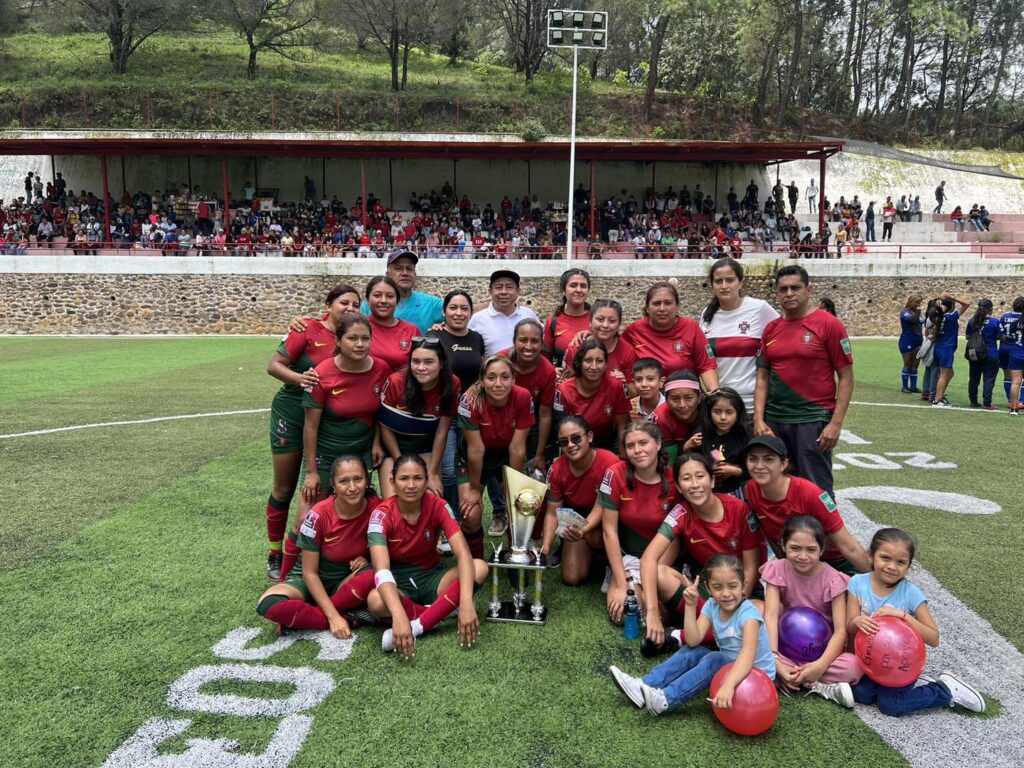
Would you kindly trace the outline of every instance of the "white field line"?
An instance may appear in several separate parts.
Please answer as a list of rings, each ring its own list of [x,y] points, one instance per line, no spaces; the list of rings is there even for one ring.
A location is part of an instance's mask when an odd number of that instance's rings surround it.
[[[95,428],[147,424],[170,421],[199,419],[204,418],[254,414],[269,412],[269,408],[253,409],[176,415],[134,420],[126,420],[84,424],[15,433],[4,434],[0,435],[0,440],[44,435]]]
[[[851,401],[851,405],[890,408],[917,409],[932,409],[933,406],[925,404],[920,405],[904,403],[883,403],[859,401]],[[988,411],[983,408],[973,408],[965,407],[952,406],[944,408],[934,408],[935,412],[958,411],[979,413],[1002,414],[1008,413],[997,406],[995,411]]]

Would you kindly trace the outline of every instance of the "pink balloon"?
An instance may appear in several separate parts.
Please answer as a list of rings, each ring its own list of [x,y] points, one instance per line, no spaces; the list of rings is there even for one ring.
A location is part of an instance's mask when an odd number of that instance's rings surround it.
[[[779,709],[779,699],[774,682],[759,667],[754,667],[735,689],[730,709],[721,709],[712,705],[713,713],[725,727],[736,734],[746,736],[755,736],[769,729],[776,720]],[[730,663],[718,671],[713,678],[710,687],[710,697],[714,699],[722,682],[734,664]]]
[[[855,651],[868,676],[880,685],[895,688],[911,685],[917,680],[924,668],[927,654],[922,638],[906,621],[895,617],[885,616],[876,619],[880,629],[874,635],[858,632],[855,641]]]

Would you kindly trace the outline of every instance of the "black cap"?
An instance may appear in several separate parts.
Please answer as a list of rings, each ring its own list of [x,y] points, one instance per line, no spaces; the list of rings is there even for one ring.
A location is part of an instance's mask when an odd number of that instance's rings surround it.
[[[492,272],[490,278],[489,285],[493,286],[494,283],[501,279],[510,279],[515,283],[517,287],[520,286],[521,279],[519,274],[514,271],[506,269],[500,269]]]
[[[415,266],[418,262],[418,257],[414,252],[407,250],[390,253],[387,259],[386,265],[390,267],[393,263],[402,258],[409,258]]]
[[[784,441],[779,437],[772,435],[763,435],[752,438],[748,443],[744,452],[749,452],[750,449],[757,446],[764,446],[784,459],[788,459],[788,452]]]

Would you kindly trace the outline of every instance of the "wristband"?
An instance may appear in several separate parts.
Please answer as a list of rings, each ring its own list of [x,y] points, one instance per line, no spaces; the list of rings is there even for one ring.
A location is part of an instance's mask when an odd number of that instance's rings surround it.
[[[389,569],[382,569],[375,572],[375,587],[379,588],[386,583],[397,585],[392,573]]]

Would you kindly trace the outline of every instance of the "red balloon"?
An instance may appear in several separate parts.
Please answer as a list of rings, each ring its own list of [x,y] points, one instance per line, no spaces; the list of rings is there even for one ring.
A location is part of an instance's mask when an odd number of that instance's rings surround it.
[[[883,686],[897,688],[913,684],[919,677],[924,668],[927,654],[923,640],[909,624],[900,618],[885,616],[876,619],[879,626],[878,632],[873,635],[858,631],[855,641],[855,651],[867,674],[871,679]]]
[[[755,736],[769,729],[775,721],[779,711],[779,697],[774,683],[759,667],[754,667],[735,689],[731,708],[722,709],[712,705],[713,713],[725,727],[736,734],[746,736]],[[710,696],[713,700],[725,677],[734,665],[729,663],[717,672],[713,678],[710,687]]]

